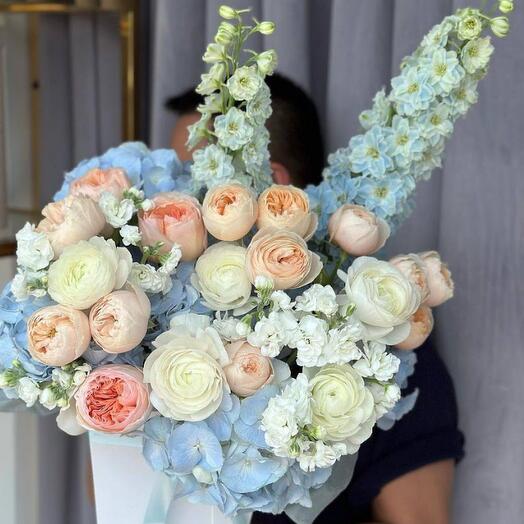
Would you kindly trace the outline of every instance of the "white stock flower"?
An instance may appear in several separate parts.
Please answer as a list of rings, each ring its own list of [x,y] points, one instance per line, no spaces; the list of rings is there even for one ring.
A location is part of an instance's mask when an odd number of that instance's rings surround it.
[[[367,385],[373,396],[375,404],[375,415],[377,419],[381,417],[392,409],[401,397],[401,392],[399,387],[396,383],[388,384],[371,383]]]
[[[157,271],[151,264],[141,264],[133,262],[129,278],[130,282],[136,285],[146,292],[151,293],[166,293],[172,288],[172,281],[169,274],[166,272]]]
[[[257,94],[263,81],[255,66],[242,66],[236,70],[234,74],[230,77],[226,84],[230,94],[236,101],[250,100]]]
[[[309,449],[305,452],[300,453],[297,459],[302,470],[309,472],[316,470],[318,468],[324,468],[331,467],[344,453],[345,455],[346,448],[343,444],[337,443],[329,445],[322,441],[310,442]]]
[[[324,286],[320,284],[314,284],[309,288],[300,296],[296,300],[296,309],[300,311],[322,313],[328,316],[330,316],[336,313],[339,307],[337,303],[335,292],[331,286]]]
[[[20,267],[17,268],[17,273],[11,282],[11,290],[17,301],[24,301],[30,296],[41,298],[47,294],[47,276],[48,274],[46,270],[36,271],[27,270]]]
[[[306,367],[314,367],[318,365],[319,358],[322,354],[328,340],[328,325],[326,321],[311,315],[306,315],[300,320],[293,344],[297,350],[297,364]]]
[[[410,325],[409,319],[418,308],[421,300],[418,288],[411,282],[395,267],[390,263],[370,257],[358,257],[350,267],[346,276],[340,271],[339,275],[345,279],[345,288],[348,301],[354,303],[356,307],[354,314],[364,325],[366,340],[375,340],[389,344],[395,344],[405,339],[409,334]]]
[[[103,213],[108,223],[115,228],[119,228],[125,225],[132,217],[136,209],[132,199],[125,199],[121,200],[116,197],[110,192],[104,192],[101,196],[98,204]]]
[[[216,312],[216,317],[213,321],[213,327],[215,328],[222,338],[228,341],[236,341],[247,336],[251,331],[249,324],[234,317],[229,317],[225,315],[221,318],[220,312]]]
[[[282,312],[272,311],[268,316],[261,319],[255,324],[254,329],[247,337],[248,342],[252,345],[260,348],[263,356],[276,357],[280,353],[282,349],[294,339],[297,327],[297,320],[291,311],[280,311]]]
[[[117,247],[113,240],[106,240],[100,237],[94,237],[87,241],[81,241],[65,248],[59,259],[51,264],[48,275],[48,291],[50,296],[60,304],[78,309],[86,309],[92,306],[95,302],[115,289],[120,289],[126,281],[132,266],[132,258],[127,248]]]
[[[284,311],[292,310],[295,305],[295,302],[292,302],[290,297],[285,291],[281,290],[276,290],[271,293],[270,298],[273,304],[273,308],[277,311],[279,310]]]
[[[51,245],[45,233],[35,231],[35,226],[27,222],[23,228],[18,231],[16,235],[17,247],[16,253],[17,257],[17,264],[30,269],[36,271],[46,268],[54,257],[54,253]]]
[[[125,246],[134,245],[134,246],[138,245],[141,241],[141,235],[138,226],[126,225],[122,226],[120,230],[120,234],[122,238],[122,241]]]
[[[40,391],[37,383],[28,377],[21,377],[16,386],[16,393],[21,400],[25,403],[27,407],[33,406],[38,399]]]
[[[383,344],[375,342],[364,343],[364,350],[362,358],[353,365],[356,371],[365,378],[373,377],[382,382],[390,380],[398,370],[400,365],[400,361],[396,356],[386,351],[387,347]]]
[[[217,410],[221,403],[224,392],[230,392],[222,367],[229,363],[228,355],[217,331],[211,327],[209,317],[190,313],[173,317],[170,330],[161,334],[154,342],[155,350],[149,355],[144,364],[144,381],[152,387],[151,402],[162,415],[175,420],[194,421],[204,420]]]
[[[328,334],[328,341],[318,362],[319,367],[326,364],[343,364],[360,358],[362,353],[357,344],[362,338],[362,326],[360,322],[351,316],[344,325],[330,330]]]
[[[47,387],[40,391],[39,397],[39,401],[46,409],[51,410],[55,409],[58,404],[58,398],[52,388]]]
[[[161,272],[165,272],[169,274],[174,273],[182,257],[182,250],[180,244],[174,243],[169,253],[165,255],[160,255],[160,261],[162,265],[159,270]]]

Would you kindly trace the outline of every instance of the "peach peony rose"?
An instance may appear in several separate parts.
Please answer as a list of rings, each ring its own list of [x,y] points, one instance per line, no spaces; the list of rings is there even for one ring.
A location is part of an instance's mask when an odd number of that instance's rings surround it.
[[[307,194],[302,190],[292,186],[276,185],[272,185],[259,196],[258,203],[259,210],[257,222],[257,226],[260,230],[266,227],[273,227],[277,229],[284,229],[295,232],[303,238],[307,240],[313,236],[318,224],[318,218],[316,214],[310,211],[309,200]]]
[[[323,267],[319,255],[308,250],[307,244],[303,238],[294,232],[272,228],[262,228],[253,238],[247,250],[246,259],[246,268],[250,281],[254,284],[257,276],[263,276],[271,279],[276,290],[299,288],[310,283],[317,277]]]
[[[454,283],[452,279],[451,274],[446,264],[442,262],[441,258],[438,252],[434,251],[426,251],[418,254],[426,266],[426,271],[428,279],[429,295],[425,302],[426,305],[433,307],[440,305],[446,301],[453,297],[454,289]]]
[[[407,278],[419,288],[422,302],[426,300],[429,295],[428,278],[426,270],[426,265],[418,255],[414,254],[408,254],[406,255],[398,255],[392,258],[389,262],[402,272]]]
[[[328,225],[330,240],[347,253],[354,256],[365,256],[374,253],[383,247],[390,234],[390,229],[387,223],[382,219],[361,206],[349,204],[345,204],[339,208],[330,218]]]
[[[273,368],[271,363],[271,359],[262,355],[260,349],[253,346],[244,340],[240,340],[226,345],[226,350],[232,362],[223,368],[228,383],[232,392],[240,396],[246,397],[254,394],[262,387],[270,382],[273,377]]]
[[[109,433],[127,433],[140,427],[147,419],[151,411],[148,386],[143,383],[143,375],[140,370],[129,365],[104,365],[91,372],[75,394],[77,422],[86,429]]]
[[[423,305],[413,315],[410,320],[410,332],[408,337],[403,341],[395,345],[396,348],[403,350],[412,350],[417,348],[423,344],[429,336],[433,328],[434,322],[431,308]]]
[[[95,202],[86,196],[69,196],[62,200],[47,204],[42,211],[45,218],[40,221],[36,229],[37,231],[45,233],[51,244],[56,258],[60,256],[66,246],[75,244],[82,240],[86,240],[101,233],[107,224],[103,213]]]
[[[88,171],[87,173],[73,181],[70,186],[69,193],[75,196],[86,196],[97,202],[104,192],[108,192],[119,198],[122,197],[124,190],[131,187],[131,183],[124,170],[120,168],[115,168],[103,169],[95,168]]]
[[[139,228],[142,235],[142,244],[151,246],[158,242],[164,242],[161,252],[168,253],[171,249],[174,243],[180,244],[182,251],[182,260],[187,261],[195,260],[207,248],[207,233],[204,226],[199,202],[194,198],[179,192],[158,193],[153,199],[153,208],[147,211],[142,210],[139,214]]]
[[[248,188],[239,184],[224,184],[209,190],[206,194],[203,203],[203,217],[204,223],[208,231],[216,238],[220,240],[233,241],[240,239],[246,235],[252,228],[257,218],[258,208],[256,198],[253,192]]]
[[[86,314],[72,308],[59,305],[54,305],[38,309],[32,314],[27,323],[28,349],[33,358],[50,366],[65,366],[80,357],[87,349],[91,339],[88,318]]]
[[[91,307],[89,318],[89,323],[93,338],[98,345],[108,353],[123,353],[129,351],[141,343],[147,331],[151,308],[149,299],[140,288],[129,285],[124,289],[115,291],[103,297]]]

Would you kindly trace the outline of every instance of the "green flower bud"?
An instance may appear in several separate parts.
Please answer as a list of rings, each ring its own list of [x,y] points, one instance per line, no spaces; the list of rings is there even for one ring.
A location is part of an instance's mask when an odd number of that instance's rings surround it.
[[[227,19],[234,19],[237,15],[237,11],[234,9],[226,5],[221,5],[219,8],[219,14],[222,18]]]
[[[207,63],[212,63],[217,62],[222,60],[225,54],[223,46],[217,43],[210,43],[207,47],[205,52],[203,56],[203,61]]]
[[[490,24],[491,29],[495,36],[502,38],[506,36],[509,32],[510,27],[508,18],[504,16],[494,17],[496,18],[491,19]]]
[[[215,37],[215,42],[218,44],[226,45],[230,43],[235,35],[235,27],[228,22],[222,22],[219,26],[217,33]]]
[[[503,13],[509,13],[513,11],[514,7],[513,1],[511,0],[500,0],[499,3],[499,10]]]
[[[475,14],[468,14],[459,21],[457,32],[458,37],[462,40],[470,40],[475,38],[481,33],[482,27],[482,22],[480,18]]]
[[[266,35],[270,35],[274,32],[275,28],[275,23],[270,21],[263,21],[258,24],[257,29],[260,33]]]
[[[256,61],[259,72],[264,75],[271,75],[274,71],[277,65],[277,55],[275,51],[271,49],[261,53],[256,57]]]

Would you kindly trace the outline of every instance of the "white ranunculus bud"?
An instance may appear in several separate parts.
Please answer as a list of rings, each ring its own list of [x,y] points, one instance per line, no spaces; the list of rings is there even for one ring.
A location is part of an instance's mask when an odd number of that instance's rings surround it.
[[[237,11],[234,9],[226,5],[221,5],[219,8],[219,15],[223,18],[228,20],[230,19],[234,19],[237,15]]]
[[[495,18],[491,19],[490,24],[491,29],[495,36],[502,38],[506,36],[509,32],[510,26],[508,18],[505,16],[495,17]]]
[[[266,35],[270,35],[274,32],[275,28],[276,27],[274,22],[270,21],[262,21],[257,25],[257,29],[261,34]]]
[[[503,13],[508,13],[512,12],[514,8],[514,4],[512,0],[499,0],[499,10]]]
[[[235,35],[235,27],[231,24],[224,21],[220,23],[217,32],[215,36],[215,42],[219,44],[226,45],[231,42]]]

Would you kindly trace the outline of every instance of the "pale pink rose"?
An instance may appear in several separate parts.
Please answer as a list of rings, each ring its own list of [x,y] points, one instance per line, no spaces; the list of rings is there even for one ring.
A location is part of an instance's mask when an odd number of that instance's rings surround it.
[[[139,228],[142,235],[142,244],[151,246],[158,242],[164,243],[161,249],[161,253],[169,253],[174,243],[180,244],[182,251],[182,260],[187,261],[195,260],[207,248],[207,232],[203,222],[200,204],[195,198],[178,192],[158,193],[153,199],[153,207],[147,211],[139,211]]]
[[[312,282],[318,275],[322,269],[322,262],[317,254],[309,250],[305,240],[295,232],[270,228],[263,228],[253,238],[247,250],[246,257],[246,270],[253,285],[257,276],[263,276],[271,279],[276,290],[299,288]]]
[[[423,344],[429,336],[433,328],[434,324],[432,311],[430,307],[423,305],[418,309],[410,319],[410,332],[407,338],[403,341],[395,345],[396,348],[403,350],[412,350],[417,348]]]
[[[316,213],[310,211],[309,199],[306,193],[302,190],[293,186],[273,185],[259,195],[258,204],[258,214],[257,225],[258,229],[262,229],[266,227],[272,227],[278,229],[284,229],[295,232],[303,238],[307,240],[313,236],[318,224],[318,218]]]
[[[274,373],[270,358],[262,355],[260,349],[253,346],[243,339],[226,345],[225,348],[229,356],[231,363],[223,368],[228,383],[232,392],[240,396],[245,397],[252,395],[265,385],[271,382]]]
[[[60,256],[66,246],[75,244],[82,240],[87,240],[101,233],[106,225],[106,219],[96,202],[85,196],[68,196],[62,200],[47,204],[42,211],[45,218],[40,221],[36,230],[45,233],[51,244],[56,258]]]
[[[216,238],[220,240],[233,241],[240,239],[246,235],[252,228],[257,218],[258,208],[256,198],[253,192],[248,188],[239,184],[224,184],[209,190],[206,194],[202,206],[204,223],[208,231]]]
[[[392,258],[389,262],[402,272],[407,278],[419,288],[422,302],[426,300],[429,295],[428,276],[426,270],[426,265],[418,255],[414,254],[408,254],[406,255],[398,255]]]
[[[453,297],[454,289],[454,283],[452,279],[451,274],[446,264],[442,261],[438,252],[434,251],[426,251],[418,254],[426,266],[426,271],[428,279],[429,295],[425,302],[426,305],[433,307],[440,305],[446,301]]]
[[[95,168],[90,170],[85,174],[75,180],[71,183],[69,191],[71,195],[80,196],[80,195],[88,197],[97,202],[98,202],[103,192],[108,192],[119,198],[122,197],[124,190],[131,187],[131,183],[124,170],[120,168],[115,168],[103,169]]]
[[[141,343],[147,331],[151,308],[149,299],[141,289],[135,286],[128,285],[126,289],[114,291],[98,300],[92,307],[89,314],[89,323],[93,339],[105,352],[112,353],[123,353],[131,350]]]
[[[338,208],[336,212],[331,216],[328,225],[328,229],[330,237],[330,241],[334,243],[347,253],[354,256],[366,256],[374,253],[383,247],[390,234],[390,229],[387,223],[381,218],[361,206],[350,204],[345,204]]]
[[[75,394],[77,420],[80,425],[89,430],[117,434],[130,432],[142,426],[151,413],[151,409],[148,386],[144,384],[142,371],[129,365],[104,365],[91,372]]]
[[[81,311],[61,305],[53,305],[39,309],[32,314],[27,323],[28,349],[33,358],[50,366],[65,366],[78,358],[87,350],[91,338],[88,319],[87,315]]]

